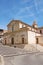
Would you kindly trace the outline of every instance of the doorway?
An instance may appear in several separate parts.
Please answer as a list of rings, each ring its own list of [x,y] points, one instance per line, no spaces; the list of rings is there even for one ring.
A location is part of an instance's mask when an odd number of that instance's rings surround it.
[[[11,43],[13,46],[14,42],[14,38],[11,39]]]
[[[22,38],[22,44],[24,44],[24,38]]]
[[[6,38],[5,40],[5,46],[6,44]]]
[[[38,38],[36,38],[36,44],[38,44]]]

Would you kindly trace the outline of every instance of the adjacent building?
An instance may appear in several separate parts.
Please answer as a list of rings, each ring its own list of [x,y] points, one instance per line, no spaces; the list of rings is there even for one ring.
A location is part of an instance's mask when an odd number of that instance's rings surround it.
[[[5,30],[1,29],[0,30],[0,42],[2,42],[3,36],[3,31]]]
[[[8,32],[7,31],[7,30],[0,29],[0,43],[2,43],[4,35],[4,33]]]

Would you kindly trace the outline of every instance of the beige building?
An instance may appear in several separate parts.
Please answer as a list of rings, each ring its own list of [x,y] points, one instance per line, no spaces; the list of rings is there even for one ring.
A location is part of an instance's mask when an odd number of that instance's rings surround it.
[[[32,26],[29,25],[19,20],[13,20],[7,25],[7,29],[8,29],[6,33],[4,33],[3,41],[4,43],[3,44],[7,45],[11,45],[17,47],[23,47],[24,49],[25,45],[32,44],[39,44],[43,45],[43,27],[40,27],[40,29],[34,20],[34,22]]]
[[[8,32],[6,30],[0,29],[0,41],[2,44],[3,37],[5,32]]]

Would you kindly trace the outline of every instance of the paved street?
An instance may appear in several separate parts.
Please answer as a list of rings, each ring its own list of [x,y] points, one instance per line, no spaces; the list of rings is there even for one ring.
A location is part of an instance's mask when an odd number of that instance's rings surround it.
[[[31,54],[33,53],[29,54],[17,56],[7,57],[4,58],[5,62],[5,65],[43,65],[43,55],[39,54]]]
[[[15,48],[7,46],[4,46],[0,44],[0,54],[3,56],[5,65],[43,65],[43,52],[28,52],[24,50],[19,48]]]

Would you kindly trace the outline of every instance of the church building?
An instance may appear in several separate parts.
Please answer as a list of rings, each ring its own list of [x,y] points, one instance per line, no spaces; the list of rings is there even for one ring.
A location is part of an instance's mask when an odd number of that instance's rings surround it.
[[[3,41],[4,43],[2,44],[9,45],[17,47],[22,46],[24,47],[25,45],[32,44],[38,44],[43,45],[43,27],[38,27],[37,23],[36,22],[35,20],[32,25],[32,26],[25,23],[19,20],[12,20],[7,26],[7,31],[8,32],[4,33]]]

